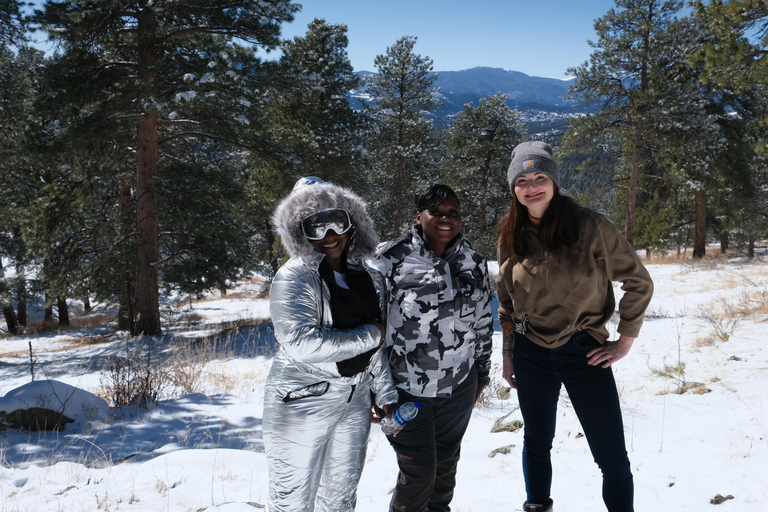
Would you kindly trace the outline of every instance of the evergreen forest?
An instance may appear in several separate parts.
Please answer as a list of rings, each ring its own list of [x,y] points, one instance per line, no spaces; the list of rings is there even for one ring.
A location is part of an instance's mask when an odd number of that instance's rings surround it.
[[[575,78],[568,97],[589,106],[589,113],[571,118],[561,133],[540,132],[524,122],[502,93],[467,103],[449,125],[435,123],[430,113],[441,107],[432,60],[418,52],[418,35],[404,36],[376,56],[373,74],[360,77],[349,63],[347,27],[315,19],[301,38],[281,39],[281,24],[291,22],[300,5],[288,0],[49,0],[31,9],[19,0],[0,0],[0,301],[10,335],[23,330],[30,302],[45,302],[47,319],[68,325],[67,301],[114,303],[120,329],[136,334],[161,334],[160,297],[171,293],[195,296],[212,289],[223,290],[249,273],[271,276],[287,258],[273,230],[270,214],[300,176],[316,176],[352,189],[366,199],[382,240],[402,235],[414,221],[414,196],[434,182],[450,184],[461,196],[464,227],[474,247],[495,260],[495,224],[510,206],[506,173],[512,147],[533,137],[551,142],[561,163],[562,189],[582,204],[608,214],[635,247],[650,253],[691,251],[694,258],[703,258],[710,243],[754,257],[756,245],[768,237],[768,4],[763,0],[714,0],[686,3],[676,0],[615,0],[615,6],[596,21],[591,57],[568,70]],[[54,41],[54,51],[44,52],[30,44],[30,32]],[[365,88],[371,100],[351,99],[349,90]],[[279,49],[279,58],[264,57]]]

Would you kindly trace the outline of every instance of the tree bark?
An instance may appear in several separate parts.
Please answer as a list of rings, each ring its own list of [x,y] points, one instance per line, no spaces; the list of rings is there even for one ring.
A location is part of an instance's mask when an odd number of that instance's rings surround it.
[[[15,335],[18,334],[18,327],[17,318],[14,309],[12,305],[8,305],[3,307],[3,314],[4,314],[9,334]]]
[[[134,278],[130,269],[134,267],[131,263],[132,259],[129,254],[130,252],[130,246],[128,242],[124,242],[121,252],[123,266],[120,270],[120,284],[118,295],[118,330],[134,332],[134,321],[135,317],[134,304],[133,282]],[[132,213],[130,206],[131,202],[131,189],[129,183],[121,182],[121,223],[126,234],[130,232],[133,228]]]
[[[17,315],[16,315],[18,324],[21,326],[27,326],[27,283],[25,273],[23,268],[17,266],[17,277],[15,281],[16,285]],[[13,229],[13,239],[23,246],[25,245],[20,226],[16,225]]]
[[[694,242],[693,257],[697,259],[703,258],[706,254],[706,199],[703,190],[697,190],[694,197],[695,203],[695,237]]]
[[[70,326],[70,320],[68,310],[68,306],[66,301],[66,297],[61,297],[57,299],[57,303],[59,322],[59,326]]]
[[[139,50],[138,67],[139,79],[147,97],[139,99],[146,102],[144,112],[138,121],[137,132],[137,177],[136,184],[137,248],[136,281],[135,286],[137,317],[135,321],[133,335],[153,335],[162,333],[159,311],[158,264],[160,259],[158,209],[156,198],[157,174],[159,153],[158,136],[158,112],[150,106],[149,100],[154,93],[155,67],[158,61],[158,51],[156,41],[157,22],[155,12],[145,3],[140,9],[137,17],[138,43]]]
[[[12,304],[3,304],[3,313],[5,317],[8,330],[9,333],[14,335],[18,334],[17,322],[17,318],[14,310]],[[2,279],[3,273],[2,258],[0,258],[0,294],[9,291],[6,283],[4,279]]]
[[[727,251],[729,247],[729,233],[727,230],[723,230],[720,234],[720,244],[721,254],[726,254]]]
[[[495,130],[493,136],[489,138],[489,147],[487,151],[481,174],[481,190],[478,217],[478,253],[485,255],[486,251],[485,244],[485,236],[487,229],[487,196],[490,168],[493,155],[493,150],[490,146],[495,138]]]
[[[44,323],[53,322],[53,309],[52,302],[50,299],[48,294],[46,292],[45,297],[45,302],[46,306],[44,312]]]
[[[20,301],[17,305],[17,320],[20,325],[26,326],[28,321],[27,314],[27,306],[26,302]]]
[[[266,220],[265,223],[265,231],[268,249],[268,260],[270,263],[271,273],[270,280],[274,277],[279,269],[279,262],[276,253],[274,249],[276,239],[270,221]]]
[[[636,202],[638,183],[640,159],[640,146],[642,141],[643,131],[642,125],[639,121],[635,127],[632,144],[632,152],[630,173],[628,191],[626,216],[625,227],[625,238],[632,245],[634,240],[635,218]]]

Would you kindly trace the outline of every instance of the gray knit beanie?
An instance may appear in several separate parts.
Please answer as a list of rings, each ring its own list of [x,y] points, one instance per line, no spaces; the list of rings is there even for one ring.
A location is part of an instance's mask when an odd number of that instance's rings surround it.
[[[514,184],[516,180],[520,175],[528,173],[541,173],[546,175],[551,178],[554,183],[559,186],[559,169],[553,158],[553,150],[548,144],[540,141],[528,141],[519,144],[513,149],[507,175],[510,191],[514,194]]]

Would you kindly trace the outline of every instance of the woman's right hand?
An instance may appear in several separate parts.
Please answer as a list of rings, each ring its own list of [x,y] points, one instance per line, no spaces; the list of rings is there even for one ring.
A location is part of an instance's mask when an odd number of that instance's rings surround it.
[[[383,345],[385,339],[386,333],[386,327],[378,321],[373,321],[374,325],[379,329],[380,333],[380,341],[379,346]]]
[[[514,376],[515,375],[512,357],[512,355],[503,355],[503,378],[512,388],[516,389],[516,380]]]

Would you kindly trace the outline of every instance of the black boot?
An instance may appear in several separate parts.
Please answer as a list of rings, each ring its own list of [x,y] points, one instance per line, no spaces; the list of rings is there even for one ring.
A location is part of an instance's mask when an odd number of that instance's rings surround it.
[[[523,512],[553,512],[553,500],[547,499],[544,504],[533,504],[526,501],[523,505]]]

